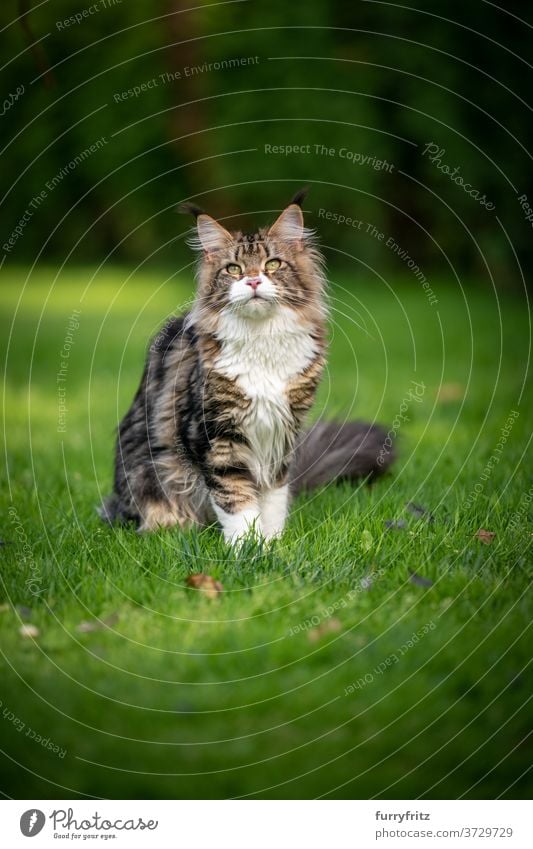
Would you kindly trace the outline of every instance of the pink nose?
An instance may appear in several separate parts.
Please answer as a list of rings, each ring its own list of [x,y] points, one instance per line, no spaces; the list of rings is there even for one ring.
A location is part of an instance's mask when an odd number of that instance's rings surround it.
[[[251,286],[251,288],[255,291],[260,283],[261,283],[261,281],[259,277],[249,277],[246,282],[247,285]]]

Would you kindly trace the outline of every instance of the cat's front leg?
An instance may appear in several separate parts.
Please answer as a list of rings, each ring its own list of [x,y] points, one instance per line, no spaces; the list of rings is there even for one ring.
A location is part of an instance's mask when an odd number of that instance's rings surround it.
[[[262,526],[264,535],[267,540],[279,537],[283,531],[288,513],[289,505],[289,485],[285,484],[260,493],[260,503]]]
[[[221,526],[225,541],[232,545],[239,545],[248,534],[252,533],[258,537],[262,536],[261,516],[258,504],[253,505],[231,512],[221,507],[216,500],[216,495],[212,494],[212,504],[218,520]]]
[[[237,446],[225,440],[216,440],[209,451],[204,468],[204,478],[209,491],[212,506],[223,531],[224,539],[231,544],[235,544],[242,540],[244,536],[252,532],[259,538],[263,535],[259,501],[255,483],[248,469],[239,456]]]

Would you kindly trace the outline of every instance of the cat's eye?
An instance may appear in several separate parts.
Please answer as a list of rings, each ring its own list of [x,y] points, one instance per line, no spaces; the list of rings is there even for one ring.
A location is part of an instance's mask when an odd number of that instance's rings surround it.
[[[227,272],[233,276],[241,276],[242,274],[242,270],[240,266],[237,264],[231,263],[226,266],[226,268]]]
[[[280,268],[282,262],[278,259],[269,259],[265,264],[265,270],[268,272],[275,271]]]

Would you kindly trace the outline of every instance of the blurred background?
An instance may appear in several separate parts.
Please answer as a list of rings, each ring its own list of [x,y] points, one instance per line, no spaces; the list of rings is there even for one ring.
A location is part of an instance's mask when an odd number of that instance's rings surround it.
[[[281,0],[158,0],[4,0],[1,6],[0,192],[0,348],[5,364],[5,486],[0,494],[0,741],[4,794],[17,798],[225,798],[239,796],[399,798],[530,798],[530,601],[533,486],[528,466],[533,394],[527,390],[531,327],[525,277],[531,262],[533,203],[530,142],[531,27],[519,2],[437,0],[414,7],[377,0],[314,0],[290,4]],[[94,509],[112,485],[114,431],[138,387],[148,341],[193,295],[192,255],[185,242],[193,220],[175,210],[190,199],[234,229],[268,224],[299,188],[307,184],[306,223],[318,231],[328,264],[331,313],[328,368],[312,415],[359,417],[384,423],[399,454],[393,472],[371,488],[333,487],[295,504],[282,545],[260,557],[227,553],[215,529],[144,536],[102,525]],[[430,623],[439,623],[399,663],[348,698],[346,693]],[[202,570],[223,584],[222,599],[201,598],[186,587],[190,573]],[[317,614],[320,627],[302,627]]]
[[[418,9],[393,3],[317,0],[291,6],[281,0],[189,4],[178,0],[115,0],[34,2],[6,0],[2,9],[3,92],[1,181],[3,262],[23,265],[38,258],[55,263],[147,262],[176,267],[189,258],[182,239],[191,222],[175,213],[178,202],[190,198],[231,226],[248,228],[265,222],[305,183],[312,187],[306,206],[309,226],[318,227],[331,265],[349,262],[353,272],[419,269],[426,278],[452,279],[456,272],[479,284],[512,290],[523,285],[521,268],[530,260],[533,194],[527,134],[531,28],[519,18],[522,4],[467,3],[449,0]]]

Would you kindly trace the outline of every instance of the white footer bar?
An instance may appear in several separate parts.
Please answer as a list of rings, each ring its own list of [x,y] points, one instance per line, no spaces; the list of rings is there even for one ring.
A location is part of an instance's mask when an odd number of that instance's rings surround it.
[[[520,801],[295,801],[211,801],[121,800],[113,801],[7,800],[0,803],[1,844],[6,847],[30,846],[35,848],[76,844],[85,846],[142,847],[202,849],[322,849],[329,847],[364,849],[371,847],[421,849],[443,847],[497,847],[501,849],[532,849],[533,831],[528,813],[528,803]]]

